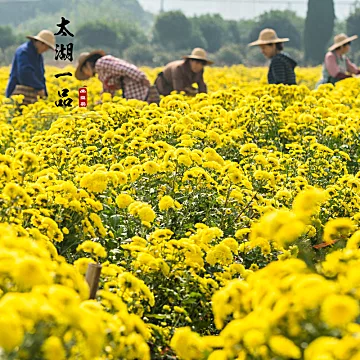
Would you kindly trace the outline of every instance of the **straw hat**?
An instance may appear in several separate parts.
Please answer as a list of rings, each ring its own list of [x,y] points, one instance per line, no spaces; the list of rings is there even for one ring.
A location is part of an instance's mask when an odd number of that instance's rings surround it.
[[[288,42],[290,38],[279,38],[276,33],[275,30],[269,28],[265,28],[267,29],[264,29],[260,32],[258,40],[255,41],[247,45],[249,46],[264,45],[268,44],[279,43]]]
[[[346,34],[342,33],[343,34],[336,35],[334,38],[334,44],[327,50],[332,51],[340,47],[345,44],[354,40],[358,38],[358,36],[356,35],[349,37]]]
[[[26,38],[30,39],[37,40],[45,44],[55,51],[55,49],[56,43],[54,34],[51,31],[47,30],[42,30],[35,36],[26,36]]]
[[[196,48],[192,51],[191,55],[183,56],[184,59],[188,59],[201,60],[205,61],[208,65],[215,63],[207,58],[207,54],[205,50],[201,48]]]
[[[75,77],[79,80],[85,80],[89,78],[83,73],[81,69],[85,62],[92,56],[96,54],[103,56],[107,54],[102,50],[95,50],[91,52],[85,52],[81,53],[78,60],[78,64],[75,73]]]

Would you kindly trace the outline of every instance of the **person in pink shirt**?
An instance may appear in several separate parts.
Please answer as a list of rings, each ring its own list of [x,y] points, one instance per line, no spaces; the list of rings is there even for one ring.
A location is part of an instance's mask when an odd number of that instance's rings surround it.
[[[360,74],[360,69],[348,59],[346,55],[350,50],[351,42],[359,37],[356,35],[350,37],[345,34],[339,34],[334,37],[334,44],[329,48],[324,61],[322,75],[322,79],[317,83],[316,88],[322,84],[329,83],[335,84],[337,82],[346,78],[352,77],[353,74]]]

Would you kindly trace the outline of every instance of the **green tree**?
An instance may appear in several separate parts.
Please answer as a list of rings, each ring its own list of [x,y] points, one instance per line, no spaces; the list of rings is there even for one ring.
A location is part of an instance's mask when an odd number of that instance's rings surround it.
[[[2,3],[0,1],[0,23],[2,24],[16,26],[21,24],[32,18],[36,17],[40,11],[44,11],[50,13],[56,12],[65,6],[61,1],[53,0],[46,0],[46,8],[42,1],[36,2],[25,2],[20,5],[20,3],[15,1],[14,2]]]
[[[108,47],[112,53],[120,54],[128,48],[134,45],[147,45],[149,42],[141,28],[136,23],[116,22],[94,21],[96,22],[85,23],[81,25],[75,35],[74,41],[77,49],[88,47],[92,48],[97,47]],[[64,39],[68,41],[67,37],[60,37],[58,40]]]
[[[175,60],[179,60],[183,57],[182,56],[186,55],[190,53],[190,49],[168,52],[170,51],[164,51],[163,49],[154,47],[154,51],[153,66],[160,67],[162,67],[168,63],[169,63]]]
[[[249,20],[240,20],[237,22],[237,26],[240,36],[240,43],[245,45],[249,42],[250,34],[252,30],[256,25],[256,21],[253,19]]]
[[[111,47],[115,47],[120,45],[120,40],[116,32],[108,25],[102,22],[96,22],[92,23],[89,23],[80,27],[76,34],[77,38],[75,39],[83,46],[97,47],[106,46]]]
[[[3,50],[0,50],[0,65],[3,66],[7,66],[11,65],[14,57],[15,52],[18,46],[19,45],[13,45]]]
[[[16,44],[17,40],[17,39],[13,32],[11,27],[7,26],[0,26],[0,48],[3,49]]]
[[[244,58],[242,54],[246,53],[241,45],[233,44],[228,44],[219,49],[219,50],[215,55],[215,62],[217,66],[230,66],[236,64],[243,64],[244,62]]]
[[[356,6],[358,7],[355,7],[346,21],[346,33],[350,36],[355,35],[359,35],[360,33],[360,6]],[[360,49],[360,42],[359,40],[352,42],[352,50],[355,51],[359,51]]]
[[[201,31],[197,26],[193,24],[192,29],[192,34],[189,40],[188,44],[188,48],[193,48],[200,47],[206,49],[208,48],[207,42]]]
[[[124,58],[128,61],[135,64],[140,66],[142,65],[151,66],[153,65],[154,51],[154,50],[150,45],[134,44],[125,50],[124,54]]]
[[[270,28],[274,29],[277,33],[279,37],[286,37],[290,39],[289,46],[294,48],[301,49],[302,47],[302,34],[303,24],[304,20],[296,15],[296,13],[288,10],[285,11],[273,10],[272,11],[266,12],[259,16],[255,25],[252,29],[248,40],[251,42],[257,39],[261,30],[265,28]]]
[[[171,50],[177,50],[184,49],[189,47],[189,41],[192,36],[192,25],[190,20],[180,11],[172,11],[170,12],[166,12],[158,16],[155,21],[153,33],[153,41],[161,46],[166,49]]]
[[[111,28],[116,32],[119,39],[121,39],[121,43],[122,49],[126,49],[131,46],[138,45],[145,45],[149,44],[149,41],[145,34],[143,29],[139,25],[135,23],[131,23],[122,21],[123,22],[114,22],[110,23]]]
[[[232,20],[230,20],[226,22],[226,29],[228,41],[226,42],[237,44],[241,43],[242,37],[242,35],[240,29],[239,22]]]
[[[215,52],[221,48],[227,41],[227,32],[228,28],[227,23],[220,15],[216,14],[217,15],[203,15],[192,19],[193,24],[200,29],[202,35],[205,39],[207,44],[207,51],[211,52]]]
[[[145,11],[141,6],[137,0],[68,0],[64,1],[54,0],[48,0],[44,1],[26,2],[20,4],[18,1],[6,3],[0,2],[0,24],[15,26],[20,30],[32,33],[36,33],[45,27],[52,31],[57,30],[56,24],[59,22],[62,15],[71,21],[70,27],[74,32],[84,23],[84,19],[88,22],[92,22],[100,20],[110,22],[129,22],[138,24],[142,28],[147,30],[151,27],[153,20],[153,15]],[[43,5],[46,1],[46,6]]]
[[[332,38],[334,29],[335,19],[334,0],[308,0],[308,7],[304,33],[305,56],[305,60],[307,64],[317,65],[323,62],[324,56],[330,40]]]

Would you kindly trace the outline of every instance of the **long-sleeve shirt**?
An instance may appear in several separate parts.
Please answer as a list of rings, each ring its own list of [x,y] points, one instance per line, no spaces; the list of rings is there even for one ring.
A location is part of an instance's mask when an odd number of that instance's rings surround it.
[[[147,78],[145,74],[134,65],[123,60],[110,55],[105,55],[95,62],[95,71],[98,75],[99,80],[103,83],[103,92],[107,92],[114,95],[116,90],[123,89],[123,96],[127,99],[133,99],[144,100],[150,88],[142,83]]]
[[[158,76],[156,80],[156,86],[158,90],[161,95],[169,95],[173,91],[186,91],[186,88],[191,87],[195,82],[198,86],[198,93],[207,93],[207,87],[204,81],[203,76],[204,71],[197,73],[192,72],[189,61],[179,60],[167,64],[163,71],[162,75]]]
[[[360,71],[357,66],[350,61],[346,56],[345,59],[345,63],[346,69],[339,66],[335,52],[328,52],[325,57],[325,66],[329,75],[335,78],[341,73],[345,75],[346,71],[347,72],[351,74],[359,74],[360,72]]]
[[[275,84],[296,85],[296,77],[294,69],[298,64],[285,53],[279,53],[273,57],[270,64],[269,68],[268,77],[268,84]]]
[[[44,89],[46,97],[48,95],[46,86],[43,56],[37,52],[37,49],[32,41],[28,41],[20,46],[16,51],[12,63],[10,78],[6,90],[6,96],[9,98],[17,85],[23,85],[31,87],[39,91]]]
[[[330,83],[334,84],[339,81],[343,79],[351,77],[350,73],[351,74],[359,74],[360,70],[345,56],[338,56],[335,51],[329,51],[325,56],[322,72],[322,79],[317,83],[315,88],[318,88],[321,84]]]

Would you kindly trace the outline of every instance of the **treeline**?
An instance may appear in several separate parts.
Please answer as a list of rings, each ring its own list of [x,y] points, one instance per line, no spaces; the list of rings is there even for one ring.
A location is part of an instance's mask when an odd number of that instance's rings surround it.
[[[186,17],[181,11],[174,11],[161,14],[156,17],[151,27],[147,30],[142,28],[135,22],[107,20],[93,20],[76,27],[73,40],[76,56],[83,51],[100,48],[114,55],[119,56],[138,65],[159,66],[188,53],[195,47],[204,47],[219,66],[236,64],[261,65],[265,62],[262,54],[256,49],[248,49],[247,44],[258,36],[259,31],[264,27],[272,27],[277,28],[280,36],[288,36],[292,39],[289,46],[295,56],[302,57],[302,44],[301,35],[304,28],[304,20],[291,11],[270,11],[253,20],[232,21],[223,19],[220,15],[204,15],[196,17]],[[11,60],[14,51],[18,45],[24,42],[25,32],[16,33],[9,27],[2,26],[0,30],[0,48],[2,52],[0,59],[0,64],[8,64]]]
[[[252,41],[256,40],[261,29],[268,27],[274,28],[280,37],[289,37],[290,41],[286,46],[286,50],[302,65],[317,65],[321,63],[327,47],[332,43],[333,34],[346,31],[349,35],[360,34],[360,8],[354,8],[349,18],[342,22],[336,22],[334,13],[333,0],[309,0],[309,6],[307,18],[301,18],[291,11],[273,11],[267,12],[252,20],[229,21],[224,19],[219,15],[205,15],[194,17],[186,17],[181,11],[175,11],[163,13],[156,17],[151,27],[145,29],[135,22],[100,20],[89,21],[72,28],[75,35],[74,40],[75,56],[84,51],[100,48],[116,56],[121,57],[138,65],[155,66],[161,66],[170,61],[190,52],[193,47],[204,47],[218,66],[241,64],[251,66],[264,64],[264,58],[257,48],[248,49],[247,44]],[[0,64],[10,64],[15,48],[24,41],[24,34],[15,33],[11,28],[2,26],[0,30]],[[352,60],[360,62],[360,40],[353,42]]]
[[[101,19],[105,21],[116,21],[121,22],[126,21],[138,23],[142,28],[146,29],[152,25],[154,16],[143,9],[137,0],[45,0],[30,0],[26,1],[0,1],[0,25],[8,25],[20,31],[35,31],[40,27],[54,27],[58,22],[61,16],[71,19],[71,25],[77,27],[85,22],[87,22]]]

